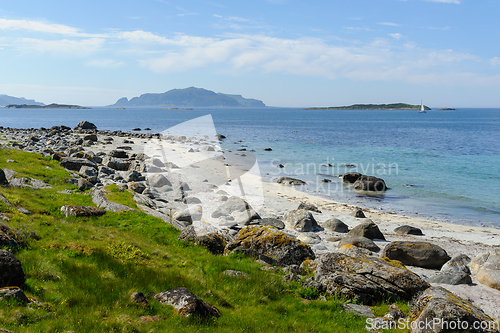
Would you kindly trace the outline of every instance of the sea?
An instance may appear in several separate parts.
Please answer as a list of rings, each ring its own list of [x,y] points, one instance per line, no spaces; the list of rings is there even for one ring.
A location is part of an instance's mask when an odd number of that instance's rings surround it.
[[[100,129],[129,131],[135,128],[150,128],[152,133],[159,133],[171,127],[202,116],[211,115],[217,132],[226,136],[222,148],[229,150],[245,149],[256,157],[264,181],[275,181],[282,176],[290,176],[308,182],[301,190],[337,201],[399,214],[459,224],[500,228],[500,109],[467,108],[445,111],[432,110],[422,113],[412,110],[306,110],[302,108],[194,108],[190,110],[173,110],[161,108],[127,108],[123,110],[101,107],[90,109],[0,109],[0,126],[16,128],[49,128],[57,125],[76,126],[80,120],[90,121]],[[384,179],[389,189],[384,193],[361,193],[342,183],[338,176],[346,172],[358,172]]]

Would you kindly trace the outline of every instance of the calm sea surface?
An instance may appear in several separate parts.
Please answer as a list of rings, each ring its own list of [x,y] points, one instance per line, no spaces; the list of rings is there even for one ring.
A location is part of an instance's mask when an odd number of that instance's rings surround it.
[[[92,121],[100,129],[128,131],[136,127],[142,128],[149,127],[154,132],[160,132],[170,127],[211,113],[218,133],[228,136],[223,146],[229,149],[255,149],[262,175],[270,181],[284,175],[290,175],[308,181],[307,191],[348,203],[405,214],[457,223],[500,227],[500,109],[459,109],[455,111],[428,111],[425,115],[414,111],[345,111],[309,110],[286,108],[196,108],[192,110],[165,110],[158,108],[144,108],[120,110],[105,108],[95,108],[88,110],[58,110],[0,109],[0,127],[35,128],[62,125],[73,127],[81,120]],[[350,171],[355,171],[383,178],[390,189],[382,196],[361,195],[341,184],[337,175]],[[330,179],[332,183],[321,183],[321,179]],[[277,164],[283,164],[286,168],[278,169]],[[269,146],[273,151],[262,151]]]

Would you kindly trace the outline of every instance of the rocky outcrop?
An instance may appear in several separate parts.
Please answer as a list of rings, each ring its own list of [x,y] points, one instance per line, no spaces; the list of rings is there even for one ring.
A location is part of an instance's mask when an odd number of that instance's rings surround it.
[[[154,295],[155,299],[161,303],[167,304],[173,306],[181,317],[199,316],[203,318],[208,318],[213,317],[217,318],[221,316],[220,312],[217,308],[210,304],[205,302],[187,289],[185,288],[179,287]]]
[[[362,175],[361,177],[360,177],[354,182],[353,187],[355,190],[370,191],[386,191],[387,187],[384,180],[380,178],[369,176]]]
[[[315,280],[323,284],[329,293],[341,295],[349,299],[355,300],[368,305],[391,297],[409,300],[419,293],[427,289],[430,285],[418,276],[397,263],[377,258],[367,257],[362,259],[350,257],[341,253],[326,253],[320,255],[308,265],[309,270],[314,273]]]
[[[496,330],[492,330],[481,328],[483,324],[493,323],[493,319],[487,315],[480,309],[447,290],[441,287],[433,287],[426,290],[419,296],[412,309],[410,317],[413,321],[411,323],[411,333],[456,332],[499,332]]]
[[[3,287],[19,286],[23,285],[26,279],[24,272],[22,268],[21,263],[11,252],[1,249],[0,250],[0,288]]]
[[[314,259],[315,255],[310,246],[296,239],[290,237],[281,231],[269,226],[248,226],[239,231],[231,242],[227,244],[224,253],[228,254],[236,252],[240,252],[247,253],[254,256],[265,255],[273,258],[283,265],[290,265],[295,264],[300,265],[305,259]]]
[[[81,217],[100,216],[104,215],[107,211],[93,207],[87,206],[65,205],[61,207],[61,213],[65,215],[67,217]]]
[[[426,242],[414,242],[394,241],[387,245],[382,252],[382,257],[386,257],[390,259],[399,261],[406,265],[410,265],[419,267],[435,269],[440,269],[450,258],[444,249],[434,244]]]
[[[8,226],[0,222],[0,247],[13,247],[15,248],[19,246],[18,242],[16,240],[16,236]]]
[[[295,210],[286,212],[283,217],[283,221],[285,225],[294,230],[302,232],[306,232],[315,230],[319,226],[312,214],[309,211],[301,209],[302,210]]]

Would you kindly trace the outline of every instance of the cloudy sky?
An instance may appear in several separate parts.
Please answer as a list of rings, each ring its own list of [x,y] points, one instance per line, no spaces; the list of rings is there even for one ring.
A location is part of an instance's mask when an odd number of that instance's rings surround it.
[[[260,99],[270,106],[336,106],[357,103],[382,103],[405,102],[418,104],[422,98],[425,104],[432,106],[467,107],[500,107],[500,0],[310,0],[304,1],[282,0],[119,0],[77,0],[67,1],[15,0],[0,3],[0,93],[33,99],[46,103],[68,103],[94,106],[113,104],[118,98],[193,86]]]

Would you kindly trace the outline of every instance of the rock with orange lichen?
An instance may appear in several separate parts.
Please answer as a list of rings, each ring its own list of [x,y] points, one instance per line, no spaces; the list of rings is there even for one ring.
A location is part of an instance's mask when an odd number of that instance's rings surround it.
[[[417,275],[408,270],[402,264],[387,259],[383,259],[372,257],[356,258],[340,253],[326,253],[321,255],[315,260],[308,264],[308,270],[314,273],[315,280],[323,284],[330,293],[340,295],[352,300],[356,300],[364,304],[370,304],[390,298],[400,298],[408,300],[431,286]]]
[[[309,245],[299,240],[290,237],[283,232],[271,226],[249,226],[240,230],[231,242],[227,244],[224,253],[229,254],[235,252],[240,252],[249,253],[255,256],[263,255],[273,258],[279,263],[285,265],[290,265],[294,264],[299,265],[306,259],[314,259],[315,255]]]

